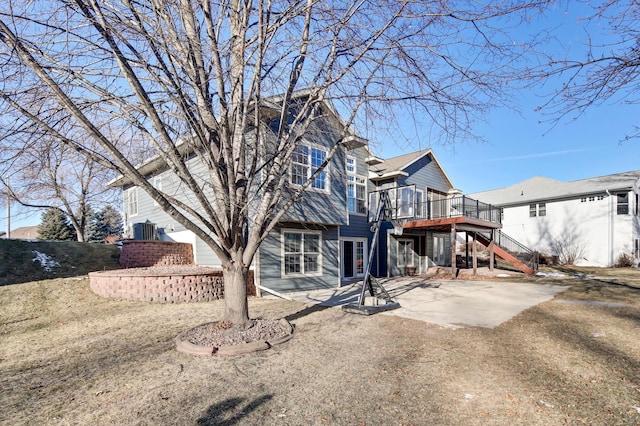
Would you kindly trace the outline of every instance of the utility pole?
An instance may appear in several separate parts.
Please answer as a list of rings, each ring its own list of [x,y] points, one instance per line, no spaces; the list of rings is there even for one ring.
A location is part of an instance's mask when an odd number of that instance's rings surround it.
[[[10,213],[11,215],[10,208],[10,199],[11,201],[10,192],[11,194],[10,187],[10,179],[8,175],[6,176],[7,194],[6,208],[7,212],[6,225],[7,228],[6,233],[6,239],[10,239],[11,235],[11,228]]]

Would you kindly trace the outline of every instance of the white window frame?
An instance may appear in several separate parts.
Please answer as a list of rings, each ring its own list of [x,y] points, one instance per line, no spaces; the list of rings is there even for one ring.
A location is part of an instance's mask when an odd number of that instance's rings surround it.
[[[362,278],[366,269],[368,260],[368,239],[360,237],[345,237],[340,239],[340,261],[344,262],[344,243],[349,242],[353,243],[353,265],[354,277],[344,277],[344,267],[341,267],[341,278]],[[358,263],[358,245],[362,245],[362,261],[360,265]]]
[[[415,267],[415,259],[414,240],[412,239],[401,238],[397,239],[396,260],[396,267]],[[404,264],[405,256],[400,257],[400,248],[401,244],[406,247],[407,244],[410,249],[411,256],[409,264]],[[403,250],[403,253],[406,253],[406,250]]]
[[[546,202],[542,202],[544,203],[535,203],[529,204],[529,217],[532,218],[539,217],[543,217],[547,216],[547,213]]]
[[[422,190],[416,189],[414,196],[415,198],[415,217],[418,218],[425,218],[424,212],[425,202],[424,191]]]
[[[367,177],[357,174],[357,161],[355,157],[347,156],[346,164],[347,182],[347,209],[349,214],[364,216],[368,214],[367,201],[367,189],[366,187]],[[359,198],[358,190],[362,190]],[[353,203],[353,209],[350,207]]]
[[[314,157],[314,151],[324,153],[324,158],[325,160],[329,153],[328,149],[312,144],[303,144],[296,146],[296,152],[292,155],[290,171],[290,181],[293,185],[300,186],[307,182],[318,168],[313,165]],[[330,167],[327,163],[327,165],[308,187],[308,189],[326,193],[330,193],[330,181],[329,176]],[[298,167],[300,170],[304,169],[304,181],[300,182],[294,182],[294,167]],[[324,179],[324,187],[315,186],[319,180]],[[305,153],[298,152],[298,148],[305,148],[307,152]],[[304,158],[304,162],[296,161],[296,157]]]
[[[322,257],[322,250],[323,244],[321,231],[316,231],[297,229],[281,229],[281,278],[293,278],[317,276],[322,276],[323,272]],[[301,234],[302,238],[301,240],[300,265],[300,272],[286,273],[286,256],[294,252],[285,252],[286,238],[287,233]],[[305,264],[304,259],[305,253],[304,249],[305,245],[304,240],[304,235],[318,235],[318,248],[317,259],[318,269],[319,270],[307,273],[305,270]]]
[[[397,218],[413,218],[415,214],[415,186],[405,186],[403,187],[398,187],[396,193],[398,198],[397,207]]]
[[[153,178],[152,184],[154,188],[161,192],[162,190],[162,179],[160,175],[158,175]],[[159,204],[154,198],[153,205],[155,206],[159,206]]]
[[[138,188],[134,186],[125,190],[123,194],[124,210],[127,218],[134,217],[138,215],[139,205],[138,192]]]
[[[619,192],[621,193],[616,193],[616,214],[619,215],[627,215],[631,212],[630,205],[630,200],[629,193],[627,192]],[[621,206],[622,207],[626,207],[626,208],[622,210],[627,210],[621,212]],[[621,197],[624,201],[625,202],[621,202]]]

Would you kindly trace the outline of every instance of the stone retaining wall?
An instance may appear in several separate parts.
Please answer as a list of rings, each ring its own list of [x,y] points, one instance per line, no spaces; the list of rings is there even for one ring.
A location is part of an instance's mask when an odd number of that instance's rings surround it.
[[[120,266],[127,268],[132,268],[173,265],[189,265],[194,264],[193,246],[189,243],[180,243],[164,241],[150,240],[124,240],[122,250],[120,257]]]
[[[194,271],[190,272],[184,267],[175,271],[150,271],[145,268],[122,270],[93,272],[89,274],[90,287],[93,292],[103,297],[166,303],[211,301],[224,298],[223,278],[221,270],[213,269],[204,272],[201,268],[194,267]],[[247,286],[248,295],[255,296],[256,292],[253,277],[253,271],[249,271]]]

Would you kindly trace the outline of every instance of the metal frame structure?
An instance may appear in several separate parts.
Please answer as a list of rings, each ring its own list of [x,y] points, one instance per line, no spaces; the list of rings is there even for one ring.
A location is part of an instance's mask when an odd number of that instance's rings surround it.
[[[380,228],[383,221],[391,219],[394,215],[392,204],[387,191],[379,191],[378,208],[375,215],[375,219],[371,228],[374,233],[370,250],[369,252],[368,261],[363,280],[361,291],[357,304],[353,304],[343,305],[342,309],[347,312],[367,315],[371,315],[376,313],[399,308],[400,304],[392,300],[390,296],[379,281],[375,277],[371,276],[371,269],[377,247]],[[368,288],[371,299],[374,303],[367,303],[366,291]],[[380,300],[385,302],[380,304]]]

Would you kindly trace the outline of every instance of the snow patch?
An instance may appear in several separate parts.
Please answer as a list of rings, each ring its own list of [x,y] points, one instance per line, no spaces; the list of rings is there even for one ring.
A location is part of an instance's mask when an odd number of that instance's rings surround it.
[[[49,256],[36,250],[31,251],[36,257],[31,261],[35,262],[38,261],[43,269],[48,272],[52,271],[54,267],[58,267],[61,265]]]
[[[565,277],[568,275],[561,273],[551,273],[537,272],[535,275],[539,277]]]

